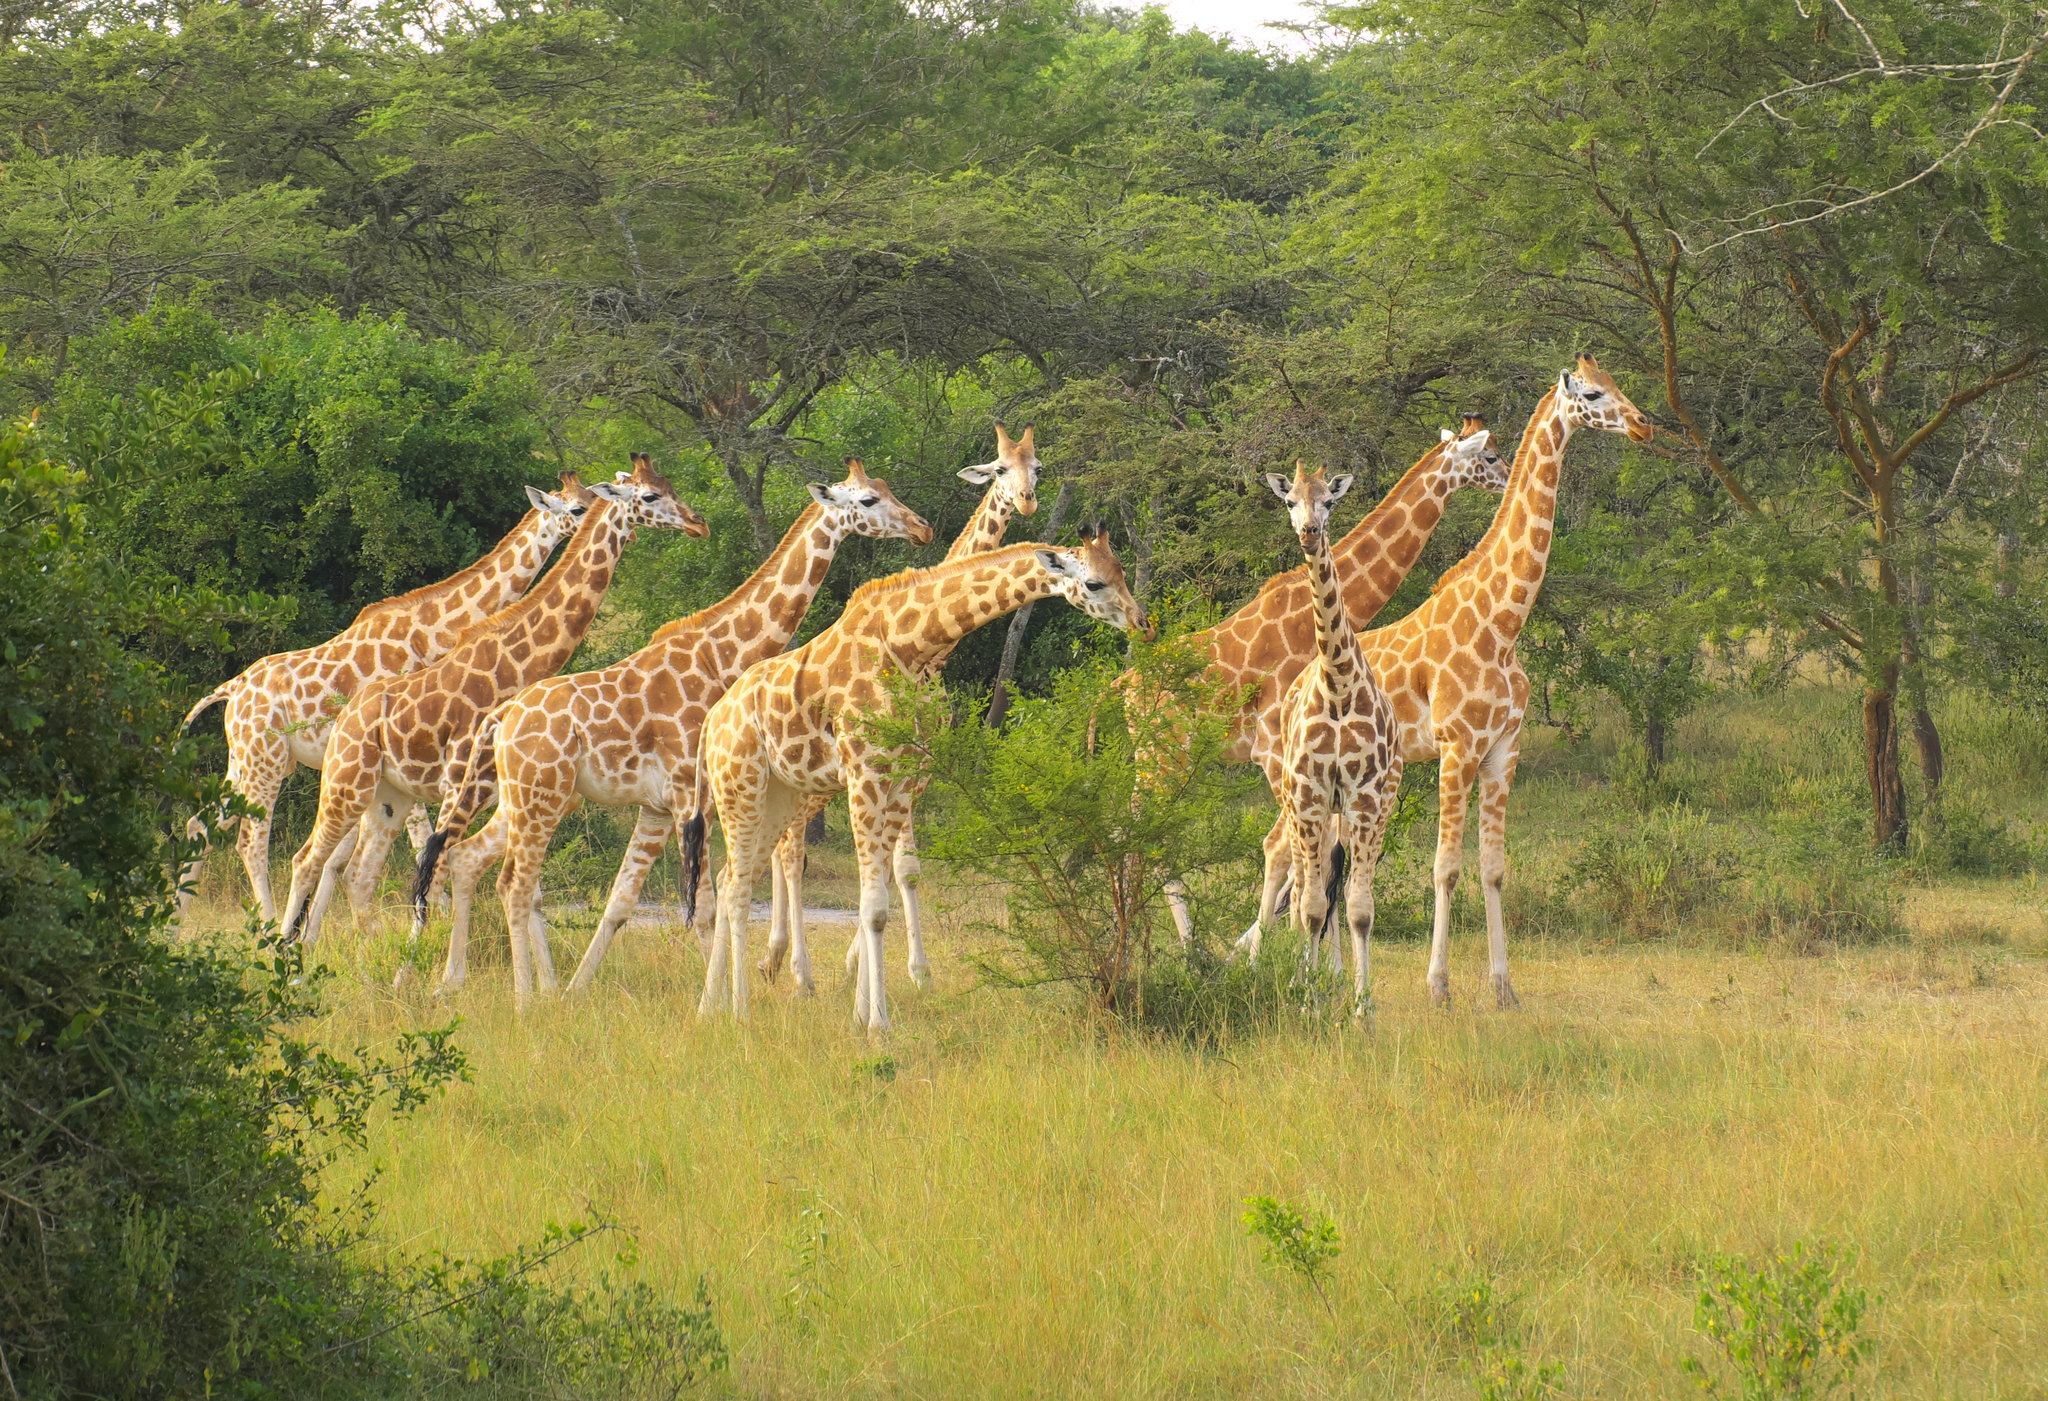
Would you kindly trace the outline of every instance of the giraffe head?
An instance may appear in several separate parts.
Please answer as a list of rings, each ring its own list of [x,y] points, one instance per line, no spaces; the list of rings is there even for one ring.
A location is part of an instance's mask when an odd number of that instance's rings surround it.
[[[1122,566],[1110,546],[1106,532],[1099,527],[1083,525],[1079,531],[1081,544],[1071,548],[1040,548],[1036,552],[1041,563],[1055,578],[1055,591],[1091,617],[1150,639],[1155,630],[1128,587]]]
[[[1492,439],[1482,416],[1466,414],[1457,432],[1447,429],[1440,430],[1442,450],[1439,454],[1435,470],[1451,492],[1470,486],[1498,494],[1505,491],[1510,477],[1510,465]],[[1478,443],[1477,450],[1462,452],[1452,445]]]
[[[1311,474],[1298,458],[1292,482],[1276,473],[1266,475],[1267,484],[1288,508],[1291,524],[1304,550],[1310,554],[1320,550],[1326,537],[1328,517],[1333,504],[1347,493],[1355,480],[1348,474],[1326,479],[1324,469],[1319,467]],[[1453,451],[1447,447],[1442,456],[1449,458]]]
[[[883,479],[869,477],[859,459],[847,458],[848,475],[841,483],[829,484],[809,483],[810,494],[825,513],[853,533],[876,538],[903,538],[919,545],[928,544],[934,535],[927,521],[896,499]]]
[[[528,485],[526,490],[530,503],[541,514],[543,531],[551,545],[570,535],[586,516],[591,506],[600,498],[581,482],[579,475],[572,470],[559,473],[559,493],[552,493]]]
[[[1036,488],[1039,471],[1034,442],[1035,425],[1028,424],[1018,438],[1011,439],[1002,423],[995,424],[998,453],[994,462],[966,467],[956,475],[970,483],[985,485],[993,481],[995,492],[1016,515],[1031,516],[1036,510]]]
[[[1644,443],[1650,442],[1655,432],[1652,424],[1621,391],[1611,377],[1601,370],[1590,354],[1580,354],[1575,369],[1561,372],[1556,393],[1573,426],[1626,434],[1633,442]]]
[[[633,527],[680,529],[689,535],[702,538],[709,535],[709,524],[695,511],[677,497],[669,480],[654,470],[648,453],[631,453],[632,471],[618,473],[614,481],[589,488],[594,495],[622,504],[627,522]]]

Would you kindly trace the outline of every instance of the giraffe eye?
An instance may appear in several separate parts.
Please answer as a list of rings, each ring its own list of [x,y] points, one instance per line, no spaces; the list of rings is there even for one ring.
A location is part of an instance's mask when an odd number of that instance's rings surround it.
[[[658,494],[653,492],[648,492],[643,494],[642,498],[643,502],[651,504],[658,500]]]
[[[582,505],[579,505],[572,508],[572,515],[579,516],[585,514],[588,508]]]
[[[1086,587],[1089,591],[1094,592],[1100,591],[1106,587],[1106,581],[1094,580],[1090,580],[1086,582]]]
[[[870,495],[860,499],[859,504],[864,507],[872,507],[878,503],[879,497],[874,495]]]
[[[1600,399],[1604,397],[1604,391],[1596,388],[1587,390],[1585,397],[1589,402]]]

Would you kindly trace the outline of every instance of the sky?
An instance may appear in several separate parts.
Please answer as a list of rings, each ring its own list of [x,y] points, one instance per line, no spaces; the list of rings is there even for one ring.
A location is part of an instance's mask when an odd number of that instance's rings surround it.
[[[1179,28],[1199,28],[1212,34],[1228,34],[1241,41],[1262,47],[1279,44],[1292,50],[1306,47],[1295,35],[1262,28],[1266,20],[1305,21],[1312,17],[1306,6],[1294,0],[1157,0]]]

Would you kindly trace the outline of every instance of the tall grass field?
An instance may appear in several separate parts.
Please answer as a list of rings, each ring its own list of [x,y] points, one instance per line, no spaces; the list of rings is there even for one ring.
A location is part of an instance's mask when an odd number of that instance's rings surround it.
[[[1859,857],[1852,695],[1816,689],[1716,703],[1687,727],[1661,775],[1638,773],[1606,727],[1571,746],[1532,726],[1511,826],[1511,954],[1524,1012],[1487,1010],[1479,903],[1460,901],[1449,1012],[1427,1003],[1419,898],[1431,824],[1419,823],[1385,868],[1371,1030],[1289,1015],[1198,1045],[1087,1019],[1064,989],[990,989],[971,967],[999,897],[937,869],[926,880],[936,986],[921,992],[904,976],[900,932],[890,934],[893,1037],[873,1046],[855,1026],[840,963],[848,926],[812,924],[820,996],[759,987],[746,1025],[696,1018],[703,963],[688,932],[655,921],[622,934],[592,996],[514,1017],[500,950],[444,1005],[414,976],[393,989],[403,934],[338,926],[320,954],[337,972],[322,1040],[372,1044],[458,1014],[474,1077],[418,1118],[375,1135],[332,1190],[374,1169],[388,1246],[490,1256],[563,1221],[607,1214],[629,1229],[561,1258],[568,1276],[626,1272],[687,1300],[703,1281],[732,1358],[698,1393],[755,1397],[1664,1397],[1688,1395],[2015,1398],[2048,1395],[2048,904],[2033,872],[2044,752],[1995,710],[1953,710],[1948,836],[1888,868]],[[1307,1270],[1245,1224],[1254,1197],[1335,1228],[1336,1256]],[[595,918],[568,866],[555,871],[557,962],[572,960]],[[813,861],[812,902],[849,904],[845,854],[830,841]],[[1757,1352],[1810,1345],[1827,1354],[1797,1392]],[[218,922],[238,921],[219,867],[208,876]]]

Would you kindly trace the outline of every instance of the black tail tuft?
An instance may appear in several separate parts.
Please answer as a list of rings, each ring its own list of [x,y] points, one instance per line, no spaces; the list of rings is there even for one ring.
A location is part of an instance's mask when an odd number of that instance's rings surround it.
[[[411,890],[411,898],[416,920],[423,925],[427,917],[429,896],[440,854],[451,837],[450,828],[440,827],[435,830],[422,848]]]
[[[707,821],[700,812],[686,820],[680,832],[680,843],[683,862],[683,885],[682,898],[686,924],[694,928],[696,922],[698,895],[705,857]]]
[[[1348,852],[1341,843],[1334,848],[1326,890],[1326,908],[1319,936],[1327,935],[1335,917],[1338,900],[1348,874]]]

